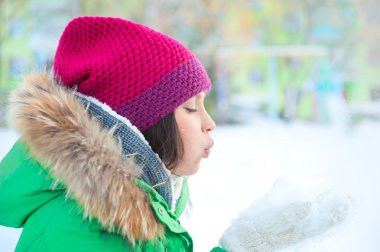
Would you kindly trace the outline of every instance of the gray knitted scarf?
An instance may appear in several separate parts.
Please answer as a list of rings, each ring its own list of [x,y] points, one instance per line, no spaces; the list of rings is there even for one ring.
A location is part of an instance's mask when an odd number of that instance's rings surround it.
[[[113,111],[105,104],[100,103],[99,101],[93,98],[77,93],[76,95],[79,100],[87,110],[89,114],[97,119],[103,128],[109,129],[116,127],[114,134],[116,138],[120,139],[122,145],[123,155],[133,155],[137,164],[142,167],[142,171],[140,178],[145,182],[153,187],[166,201],[170,207],[172,204],[172,191],[168,172],[158,155],[153,151],[139,130],[126,119],[120,116]]]

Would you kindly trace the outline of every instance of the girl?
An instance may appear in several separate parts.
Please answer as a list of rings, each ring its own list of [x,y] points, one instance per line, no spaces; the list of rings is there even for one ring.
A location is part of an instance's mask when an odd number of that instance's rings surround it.
[[[129,21],[115,18],[93,17],[79,17],[70,22],[61,36],[54,60],[54,70],[52,74],[46,73],[29,75],[13,93],[10,100],[10,121],[21,137],[0,164],[0,225],[24,228],[15,251],[193,251],[193,245],[191,237],[177,220],[185,208],[189,197],[186,177],[198,171],[201,159],[209,156],[213,143],[209,134],[216,126],[204,107],[204,99],[211,86],[210,81],[201,63],[191,52],[178,42],[145,26]],[[286,248],[324,232],[344,219],[349,205],[346,200],[328,193],[311,200],[307,198],[281,204],[270,204],[272,197],[259,201],[233,222],[221,238],[221,245],[230,251],[270,251]],[[275,193],[276,198],[286,198]],[[224,251],[221,247],[212,251]]]
[[[46,73],[29,75],[10,97],[10,123],[20,134],[20,139],[2,161],[0,167],[0,224],[11,227],[24,227],[15,251],[193,251],[192,239],[178,220],[186,205],[189,197],[186,177],[198,171],[201,159],[209,156],[213,141],[209,134],[215,128],[215,124],[204,107],[204,99],[211,86],[210,81],[201,63],[190,51],[177,41],[140,24],[117,18],[93,17],[79,17],[70,22],[62,34],[54,59],[54,70],[52,74]]]

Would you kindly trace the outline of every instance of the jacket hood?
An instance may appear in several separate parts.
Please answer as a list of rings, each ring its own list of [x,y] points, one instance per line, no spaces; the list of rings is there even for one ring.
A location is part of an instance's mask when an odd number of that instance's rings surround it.
[[[96,217],[104,228],[111,230],[116,227],[119,231],[133,243],[137,240],[154,240],[163,235],[164,227],[156,217],[152,209],[149,197],[143,189],[135,183],[143,172],[141,165],[135,160],[134,155],[124,155],[122,141],[114,135],[118,127],[103,128],[98,119],[88,113],[88,109],[78,97],[76,92],[65,88],[55,81],[50,73],[26,75],[22,84],[12,94],[10,98],[9,119],[11,126],[19,132],[24,143],[29,147],[31,154],[45,166],[56,181],[65,185],[67,189],[67,195],[77,200],[84,207],[85,217],[89,216]]]

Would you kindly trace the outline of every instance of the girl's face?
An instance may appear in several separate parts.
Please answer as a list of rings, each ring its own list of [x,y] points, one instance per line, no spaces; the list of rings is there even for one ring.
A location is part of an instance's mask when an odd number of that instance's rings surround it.
[[[207,112],[204,106],[205,93],[203,92],[189,99],[174,110],[174,114],[176,122],[177,123],[183,145],[183,156],[178,165],[174,168],[173,173],[177,175],[184,176],[195,174],[199,169],[201,159],[209,156],[213,141],[210,135],[209,136],[210,131],[214,129],[216,125]]]

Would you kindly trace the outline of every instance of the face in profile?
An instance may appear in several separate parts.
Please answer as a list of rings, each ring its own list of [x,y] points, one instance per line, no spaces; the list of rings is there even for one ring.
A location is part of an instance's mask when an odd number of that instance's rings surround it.
[[[210,154],[211,147],[213,146],[213,141],[209,133],[215,128],[215,123],[209,115],[204,106],[205,92],[200,92],[200,93],[186,101],[173,111],[183,145],[183,155],[178,164],[173,170],[174,175],[186,176],[195,174],[199,170],[201,159],[203,158],[207,158]]]

